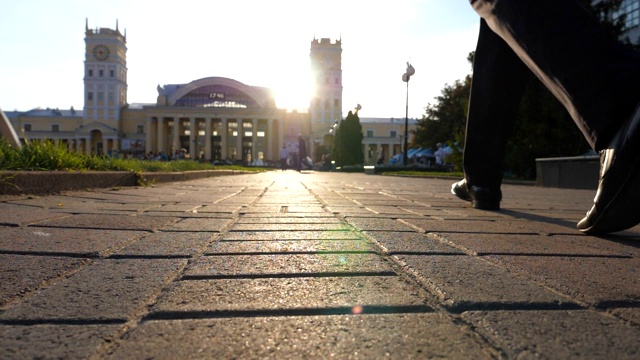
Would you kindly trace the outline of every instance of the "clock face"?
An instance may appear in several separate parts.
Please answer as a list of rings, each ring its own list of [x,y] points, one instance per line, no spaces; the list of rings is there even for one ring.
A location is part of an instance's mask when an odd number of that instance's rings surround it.
[[[103,61],[107,60],[110,54],[109,48],[104,45],[98,45],[93,48],[92,53],[95,59],[99,61]]]

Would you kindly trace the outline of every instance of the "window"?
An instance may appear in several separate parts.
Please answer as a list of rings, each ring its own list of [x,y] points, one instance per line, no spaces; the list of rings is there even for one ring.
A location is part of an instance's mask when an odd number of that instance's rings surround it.
[[[51,127],[51,131],[54,132],[59,132],[60,130],[60,125],[58,124],[52,124]]]
[[[390,130],[390,137],[394,138],[397,137],[397,131],[395,130]]]
[[[366,132],[366,136],[367,138],[371,138],[374,137],[374,130],[367,130]]]
[[[137,125],[136,133],[139,134],[144,134],[144,125]]]
[[[98,96],[97,100],[99,101],[103,101],[104,100],[103,97],[103,92],[99,91],[101,92],[98,92]]]
[[[113,78],[114,78],[114,70],[110,70],[110,77]]]
[[[265,137],[265,132],[263,131],[258,131],[257,133],[257,137]]]
[[[101,68],[99,71],[99,77],[103,77],[104,76],[104,72]]]
[[[89,101],[93,101],[93,92],[89,91],[87,94],[87,100]]]
[[[113,102],[114,100],[114,95],[113,91],[109,91],[108,96],[108,100],[109,102]]]
[[[32,129],[32,125],[30,124],[23,124],[23,127],[24,131],[31,131]]]
[[[88,75],[89,77],[93,77],[93,70],[91,69],[88,70]]]

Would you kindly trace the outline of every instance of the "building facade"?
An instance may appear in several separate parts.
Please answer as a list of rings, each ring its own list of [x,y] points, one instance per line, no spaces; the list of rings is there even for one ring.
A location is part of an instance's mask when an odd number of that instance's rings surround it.
[[[128,102],[126,31],[121,33],[116,22],[116,29],[104,28],[89,29],[88,20],[85,29],[84,84],[84,106],[83,110],[35,109],[24,112],[15,111],[6,113],[23,142],[29,139],[46,139],[65,144],[70,150],[87,154],[110,155],[126,153],[139,157],[148,154],[165,154],[170,157],[177,152],[186,152],[190,157],[206,161],[229,160],[249,165],[277,161],[280,147],[286,146],[291,154],[296,154],[299,134],[307,139],[307,152],[316,162],[322,154],[317,150],[322,146],[330,146],[332,141],[331,127],[342,118],[342,93],[341,40],[315,39],[311,42],[310,59],[313,89],[308,112],[287,111],[276,107],[272,91],[268,88],[246,85],[236,80],[222,77],[208,77],[181,84],[157,85],[157,103],[144,104]],[[375,150],[388,157],[400,151],[395,137],[404,132],[404,123],[391,121],[391,126],[398,126],[395,134],[390,130],[374,130],[378,134],[390,139]],[[362,144],[366,154],[372,144]]]

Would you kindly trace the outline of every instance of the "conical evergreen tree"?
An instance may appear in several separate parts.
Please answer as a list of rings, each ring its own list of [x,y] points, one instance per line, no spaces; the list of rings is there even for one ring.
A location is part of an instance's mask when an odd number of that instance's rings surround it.
[[[357,111],[355,114],[350,110],[347,117],[341,121],[334,138],[332,157],[335,161],[337,166],[354,165],[361,165],[364,161],[364,156],[362,148],[362,143],[363,139],[362,128]]]

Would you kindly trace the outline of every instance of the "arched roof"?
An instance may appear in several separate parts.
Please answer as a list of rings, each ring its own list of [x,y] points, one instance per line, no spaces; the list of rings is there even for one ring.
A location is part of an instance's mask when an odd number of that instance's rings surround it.
[[[164,89],[167,94],[167,101],[169,106],[202,107],[243,108],[258,108],[263,109],[275,107],[275,102],[269,89],[261,87],[249,86],[232,79],[221,77],[208,77],[193,81],[187,84],[181,85],[165,85]]]

